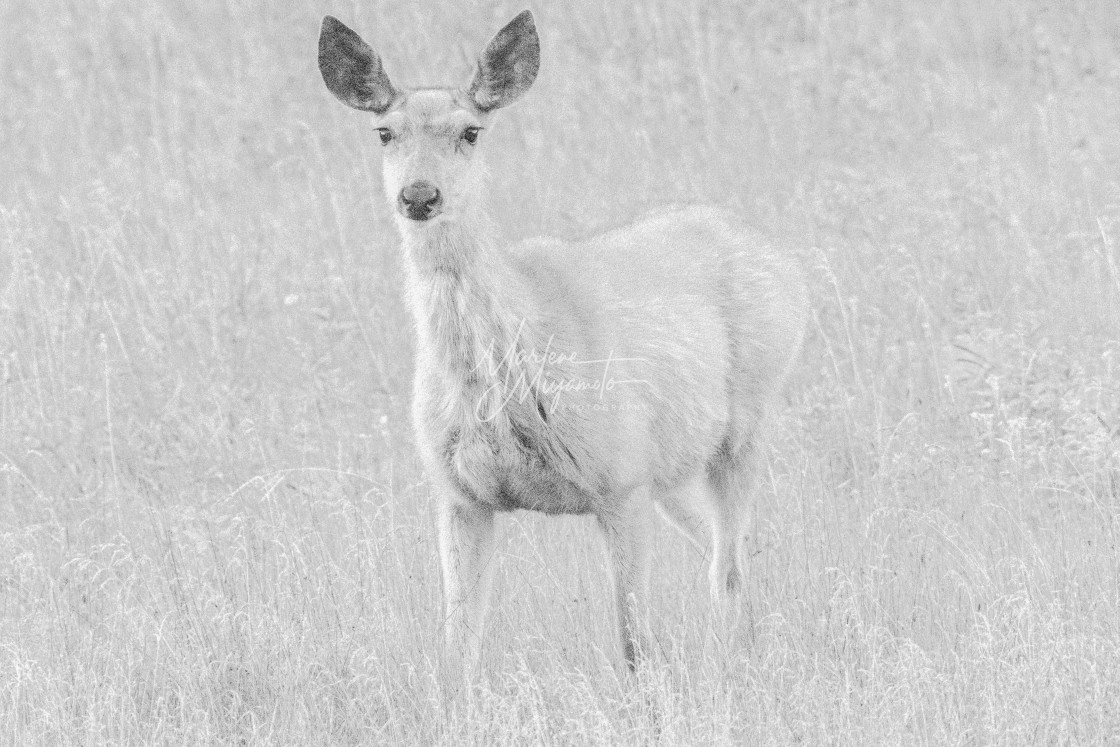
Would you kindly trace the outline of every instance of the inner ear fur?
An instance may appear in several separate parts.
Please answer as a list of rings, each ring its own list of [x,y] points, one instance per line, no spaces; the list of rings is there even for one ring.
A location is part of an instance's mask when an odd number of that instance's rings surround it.
[[[318,60],[320,72],[327,87],[339,100],[355,109],[383,114],[390,109],[399,96],[385,71],[380,57],[360,36],[334,17],[328,15],[323,19],[319,40]]]
[[[472,81],[465,92],[480,111],[487,112],[511,104],[523,95],[532,84],[539,70],[540,58],[539,40],[532,14],[529,10],[524,10],[499,31],[489,43],[480,57]]]

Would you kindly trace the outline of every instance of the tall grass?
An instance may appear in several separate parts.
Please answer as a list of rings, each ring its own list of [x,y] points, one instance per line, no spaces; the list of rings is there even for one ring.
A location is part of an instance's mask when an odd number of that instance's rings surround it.
[[[1104,743],[1120,738],[1120,226],[1120,12],[1110,0],[1071,3],[891,2],[556,3],[536,8],[545,61],[535,89],[488,136],[493,211],[510,239],[546,232],[573,236],[619,222],[655,202],[706,201],[730,205],[781,237],[804,263],[815,301],[810,340],[775,426],[752,532],[747,614],[731,640],[714,635],[702,560],[666,528],[656,564],[654,629],[664,664],[635,685],[617,673],[601,549],[587,520],[514,515],[505,524],[482,686],[467,707],[448,710],[434,676],[441,609],[428,491],[412,451],[408,414],[411,333],[402,305],[394,231],[380,189],[378,144],[361,116],[336,104],[319,80],[314,51],[320,15],[333,12],[375,43],[401,85],[464,81],[480,46],[520,5],[251,2],[203,4],[47,1],[0,8],[0,664],[0,741],[15,744],[711,743]]]

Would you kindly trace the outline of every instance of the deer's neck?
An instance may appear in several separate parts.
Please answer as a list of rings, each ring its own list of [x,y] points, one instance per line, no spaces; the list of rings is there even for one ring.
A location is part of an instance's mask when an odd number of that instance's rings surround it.
[[[521,281],[507,263],[485,226],[444,221],[435,225],[406,233],[405,240],[413,312],[417,323],[422,354],[426,356],[459,386],[478,391],[489,391],[504,382],[517,380],[520,350],[533,347],[532,331],[526,320],[526,310],[519,301]]]

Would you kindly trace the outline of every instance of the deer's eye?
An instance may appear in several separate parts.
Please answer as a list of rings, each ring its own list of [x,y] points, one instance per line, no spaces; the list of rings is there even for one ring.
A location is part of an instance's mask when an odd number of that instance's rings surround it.
[[[393,138],[392,132],[387,128],[378,128],[377,131],[379,135],[380,139],[382,145],[387,145]]]
[[[462,140],[473,145],[476,141],[481,128],[472,126],[464,129],[461,136]]]

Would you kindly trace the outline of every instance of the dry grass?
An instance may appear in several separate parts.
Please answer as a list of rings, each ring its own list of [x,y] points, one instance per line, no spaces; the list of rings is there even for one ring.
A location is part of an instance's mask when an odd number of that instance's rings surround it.
[[[377,138],[324,90],[314,63],[318,17],[332,11],[376,42],[401,84],[457,81],[482,43],[519,5],[474,10],[262,2],[200,4],[49,1],[0,9],[0,671],[0,741],[16,744],[710,743],[967,744],[1105,743],[1120,738],[1120,309],[1120,17],[1113,0],[1086,0],[1054,10],[1040,2],[724,2],[538,6],[545,60],[537,87],[488,138],[497,218],[511,236],[585,233],[660,201],[721,201],[787,238],[803,260],[815,295],[812,335],[775,433],[751,542],[750,615],[730,642],[713,637],[701,560],[666,529],[657,566],[655,630],[665,667],[633,687],[616,675],[603,559],[587,520],[514,516],[506,523],[482,689],[469,708],[448,712],[434,682],[441,607],[428,493],[409,444],[410,333],[402,308],[394,231],[380,193]]]

